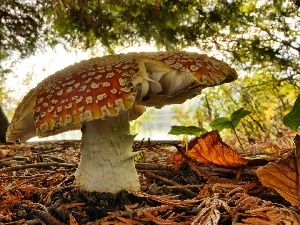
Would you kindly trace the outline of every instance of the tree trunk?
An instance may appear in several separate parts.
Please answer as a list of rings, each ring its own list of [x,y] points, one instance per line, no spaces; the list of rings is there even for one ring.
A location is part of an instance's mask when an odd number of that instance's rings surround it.
[[[6,142],[6,133],[9,123],[7,118],[4,112],[1,107],[0,105],[0,142]]]

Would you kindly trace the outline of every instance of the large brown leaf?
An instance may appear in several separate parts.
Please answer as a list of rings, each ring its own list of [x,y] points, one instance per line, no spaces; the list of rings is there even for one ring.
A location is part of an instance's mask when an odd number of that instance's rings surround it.
[[[197,144],[194,145],[192,149],[188,151],[188,156],[194,158],[198,161],[208,165],[211,164],[228,167],[235,167],[247,165],[247,161],[238,153],[230,147],[230,146],[223,142],[217,130],[212,131],[207,133],[203,135],[197,140]]]
[[[299,185],[300,179],[299,173],[300,169],[300,160],[296,157],[294,152],[291,152],[281,159],[276,162],[269,163],[265,166],[258,169],[257,171],[257,175],[261,181],[264,186],[272,188],[276,190],[277,192],[294,206],[300,207],[300,189]]]

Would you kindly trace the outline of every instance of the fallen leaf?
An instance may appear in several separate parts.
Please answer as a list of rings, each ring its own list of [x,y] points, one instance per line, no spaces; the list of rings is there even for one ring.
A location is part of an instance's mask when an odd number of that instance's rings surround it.
[[[188,156],[194,158],[198,161],[207,165],[213,164],[221,166],[230,167],[234,167],[243,166],[247,164],[247,160],[245,159],[238,153],[230,147],[230,146],[223,142],[218,132],[219,131],[214,130],[201,136],[198,140],[198,143],[194,145],[192,149],[188,151]]]
[[[69,214],[70,221],[70,225],[78,225],[78,224],[75,218],[72,214]]]
[[[257,170],[257,175],[261,181],[264,186],[269,187],[276,190],[277,192],[294,206],[300,207],[300,189],[299,185],[300,179],[299,173],[300,169],[300,160],[295,157],[294,151],[285,156],[285,157],[275,162],[270,163],[263,167],[262,167]]]

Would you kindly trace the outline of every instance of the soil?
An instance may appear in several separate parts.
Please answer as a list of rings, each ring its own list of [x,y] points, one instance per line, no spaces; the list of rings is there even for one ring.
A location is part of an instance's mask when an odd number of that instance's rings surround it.
[[[236,168],[226,168],[211,166],[206,166],[189,159],[176,161],[174,157],[180,147],[180,142],[135,142],[133,147],[134,151],[140,151],[136,165],[140,178],[141,188],[140,192],[121,191],[115,194],[107,193],[90,193],[80,190],[77,186],[73,185],[74,179],[73,175],[78,165],[80,157],[80,141],[53,141],[51,142],[19,143],[13,144],[0,144],[0,224],[56,224],[60,225],[65,224],[165,224],[252,224],[245,223],[253,214],[248,214],[254,206],[280,208],[288,211],[300,224],[300,214],[299,209],[293,207],[276,192],[262,185],[256,175],[255,169],[268,163],[268,159],[253,159],[247,166]]]

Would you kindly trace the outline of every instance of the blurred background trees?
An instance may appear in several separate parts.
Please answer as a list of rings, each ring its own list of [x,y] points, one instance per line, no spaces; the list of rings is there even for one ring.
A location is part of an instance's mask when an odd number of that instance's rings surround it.
[[[281,122],[282,117],[290,108],[299,93],[300,55],[300,2],[296,0],[269,1],[201,0],[172,1],[154,0],[135,1],[83,0],[52,0],[48,1],[36,0],[31,1],[13,0],[4,0],[0,7],[1,69],[2,78],[6,77],[13,65],[11,63],[33,54],[37,49],[41,50],[48,46],[54,46],[58,43],[63,44],[66,48],[89,49],[105,48],[108,53],[113,53],[116,47],[125,47],[140,43],[142,52],[144,44],[155,44],[159,50],[179,50],[193,47],[201,52],[213,55],[227,62],[237,69],[240,76],[239,80],[231,85],[227,85],[208,91],[204,91],[205,95],[198,97],[197,109],[191,108],[196,123],[207,123],[219,116],[225,116],[235,110],[242,107],[253,112],[238,128],[248,142],[283,135],[284,131]],[[1,99],[3,105],[6,99]]]

